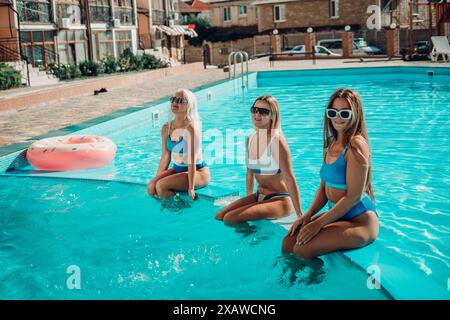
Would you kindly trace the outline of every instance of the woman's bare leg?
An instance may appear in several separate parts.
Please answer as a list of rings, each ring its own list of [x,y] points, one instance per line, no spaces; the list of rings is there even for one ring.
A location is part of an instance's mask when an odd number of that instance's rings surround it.
[[[176,191],[188,191],[189,185],[188,172],[182,172],[180,173],[175,173],[160,179],[156,184],[156,192],[160,198],[166,198],[170,197],[174,195]],[[195,188],[200,188],[208,184],[210,179],[209,167],[205,167],[196,171],[196,177]]]
[[[308,243],[299,245],[295,243],[293,247],[292,252],[297,256],[306,259],[312,259],[324,254],[341,250],[360,248],[374,241],[378,237],[379,225],[378,218],[373,211],[368,211],[356,217],[350,221],[340,221],[334,222],[326,226],[312,239]],[[291,238],[283,241],[283,244],[286,244],[287,253],[292,242]]]
[[[239,199],[233,202],[221,210],[216,214],[215,218],[219,220],[223,220],[224,215],[229,212],[236,209],[244,207],[248,205],[256,202],[256,194],[252,194],[245,197]]]
[[[292,210],[292,205],[290,197],[280,197],[253,203],[230,211],[225,214],[222,220],[227,223],[239,223],[249,221],[259,220],[266,219],[275,219],[283,217],[288,215]]]

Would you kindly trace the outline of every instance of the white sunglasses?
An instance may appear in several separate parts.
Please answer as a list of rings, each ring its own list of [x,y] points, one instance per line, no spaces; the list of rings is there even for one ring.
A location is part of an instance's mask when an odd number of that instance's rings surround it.
[[[330,108],[326,110],[326,114],[327,118],[332,119],[336,118],[339,115],[341,119],[346,120],[350,120],[352,116],[352,114],[351,110],[345,109],[341,110],[337,110],[332,108]]]

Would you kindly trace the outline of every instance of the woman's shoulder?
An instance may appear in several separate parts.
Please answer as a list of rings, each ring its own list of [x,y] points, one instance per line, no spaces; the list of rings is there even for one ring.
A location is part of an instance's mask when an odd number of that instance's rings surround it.
[[[350,139],[349,144],[350,145],[349,152],[354,155],[357,159],[361,161],[368,160],[370,157],[370,150],[369,145],[367,141],[363,136],[359,135],[355,135]]]
[[[369,147],[367,140],[361,135],[356,135],[352,137],[351,137],[349,141],[350,146],[354,148],[361,149],[368,149]]]

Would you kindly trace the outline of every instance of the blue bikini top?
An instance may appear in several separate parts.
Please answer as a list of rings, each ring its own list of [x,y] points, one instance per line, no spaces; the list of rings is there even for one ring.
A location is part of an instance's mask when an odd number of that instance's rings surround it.
[[[324,161],[320,170],[320,178],[324,181],[326,186],[328,187],[345,190],[347,189],[346,180],[346,165],[345,154],[347,150],[346,146],[343,151],[336,161],[330,164],[326,163],[326,154]],[[328,147],[326,153],[328,153]]]
[[[166,140],[166,146],[167,150],[173,153],[181,155],[187,154],[188,152],[187,142],[184,140],[183,136],[177,141],[175,141],[171,140],[170,133],[170,122],[168,122],[168,132]]]

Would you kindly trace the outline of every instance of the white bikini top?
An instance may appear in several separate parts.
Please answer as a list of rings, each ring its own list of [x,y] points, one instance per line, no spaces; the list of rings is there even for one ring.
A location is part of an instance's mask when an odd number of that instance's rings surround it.
[[[273,152],[278,152],[279,146],[274,145],[274,143],[279,143],[279,133],[272,134],[271,140],[270,140],[261,156],[257,159],[251,159],[249,156],[249,150],[252,150],[253,142],[258,143],[257,136],[257,132],[255,132],[248,136],[248,142],[247,149],[246,162],[247,168],[251,170],[256,174],[268,175],[272,175],[277,174],[281,172],[278,162],[274,156]],[[263,144],[261,140],[259,144]],[[257,144],[255,147],[257,151]],[[273,138],[277,137],[277,139]]]

